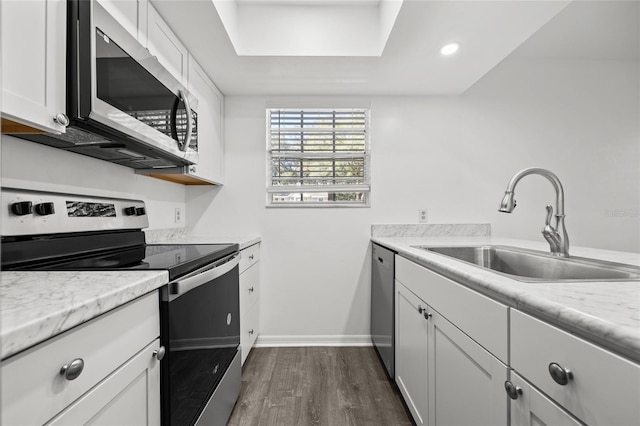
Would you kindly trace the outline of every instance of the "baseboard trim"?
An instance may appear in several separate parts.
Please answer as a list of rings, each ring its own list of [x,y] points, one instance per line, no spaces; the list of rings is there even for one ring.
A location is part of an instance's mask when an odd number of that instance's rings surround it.
[[[256,342],[255,347],[293,347],[316,346],[372,346],[371,335],[285,335],[287,336],[275,335],[271,336],[267,335],[260,335]]]

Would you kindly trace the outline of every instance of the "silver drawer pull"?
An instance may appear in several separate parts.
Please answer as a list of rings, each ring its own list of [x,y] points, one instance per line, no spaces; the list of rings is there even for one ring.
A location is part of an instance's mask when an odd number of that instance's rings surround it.
[[[254,255],[252,254],[250,255],[249,256],[249,260],[252,261],[254,259]]]
[[[161,346],[160,348],[153,351],[153,357],[159,361],[160,361],[164,358],[166,351],[166,350],[164,346]]]
[[[84,366],[84,362],[82,358],[77,358],[66,364],[61,367],[59,374],[63,376],[65,379],[70,381],[76,379],[82,373]]]
[[[504,386],[508,396],[512,399],[516,401],[519,397],[519,396],[523,394],[522,388],[516,385],[515,385],[510,381],[505,381]]]
[[[253,335],[254,333],[254,329],[250,329],[249,332],[250,335]]]
[[[249,293],[253,293],[254,292],[254,288],[253,286],[248,289]]]
[[[573,373],[568,369],[565,368],[554,362],[549,364],[548,370],[553,380],[557,383],[562,386],[567,385],[569,381],[573,379]]]

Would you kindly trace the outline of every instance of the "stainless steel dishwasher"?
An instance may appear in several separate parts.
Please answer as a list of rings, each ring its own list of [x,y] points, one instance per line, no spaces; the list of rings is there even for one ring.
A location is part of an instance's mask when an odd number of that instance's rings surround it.
[[[394,379],[395,364],[394,357],[394,260],[395,252],[377,244],[372,243],[372,252],[371,291],[371,315],[370,328],[372,341],[385,367],[390,378]]]

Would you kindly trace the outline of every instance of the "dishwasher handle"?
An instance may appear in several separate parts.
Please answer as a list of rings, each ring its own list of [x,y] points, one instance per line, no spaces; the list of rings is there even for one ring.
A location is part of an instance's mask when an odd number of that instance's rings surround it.
[[[229,272],[239,264],[239,256],[237,253],[228,257],[217,263],[212,267],[206,267],[201,271],[197,271],[184,278],[171,283],[169,283],[169,302],[200,286],[216,279]]]

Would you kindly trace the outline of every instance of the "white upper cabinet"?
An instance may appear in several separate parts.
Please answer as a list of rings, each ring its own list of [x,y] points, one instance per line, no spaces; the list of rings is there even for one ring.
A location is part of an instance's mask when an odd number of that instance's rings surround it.
[[[66,2],[62,0],[44,0],[40,1],[4,1],[0,4],[2,68],[2,122],[3,132],[17,132],[24,131],[20,125],[25,125],[45,132],[64,133],[65,127],[62,120],[56,121],[57,115],[65,113],[66,29]]]
[[[152,55],[179,81],[184,84],[186,83],[188,52],[186,48],[174,33],[169,26],[152,5],[148,3],[147,8],[147,48]]]
[[[222,184],[224,179],[223,172],[224,143],[223,132],[224,108],[224,97],[204,71],[191,56],[189,56],[188,69],[188,89],[199,101],[197,109],[198,119],[198,147],[199,159],[195,169],[190,172],[191,176],[202,179],[211,183]]]
[[[119,23],[133,36],[144,45],[146,46],[146,37],[147,31],[146,26],[147,20],[146,20],[148,0],[97,0],[104,9],[111,15],[116,18]]]

